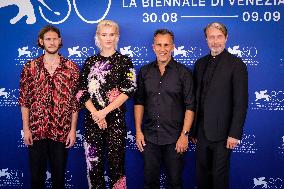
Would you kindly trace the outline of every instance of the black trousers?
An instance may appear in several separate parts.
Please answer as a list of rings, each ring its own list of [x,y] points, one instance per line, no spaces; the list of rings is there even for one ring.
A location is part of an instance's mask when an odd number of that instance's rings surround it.
[[[109,188],[116,188],[117,185],[126,185],[125,168],[125,146],[126,126],[124,114],[120,111],[116,110],[108,114],[106,118],[108,128],[105,130],[99,129],[98,125],[94,124],[93,120],[87,119],[88,122],[85,125],[86,129],[85,136],[86,141],[84,142],[85,154],[87,165],[87,169],[89,189],[106,189],[105,173],[106,169],[105,165],[106,161],[108,166]]]
[[[226,148],[226,140],[222,141],[214,142],[208,141],[204,133],[204,129],[201,127],[198,131],[197,141],[196,158],[196,167],[197,181],[198,189],[229,189],[229,172],[230,158],[231,150]]]
[[[146,145],[143,152],[144,166],[144,189],[160,189],[160,173],[161,163],[164,163],[167,175],[167,189],[182,189],[182,174],[184,162],[184,154],[178,154],[175,149],[176,143],[165,145],[160,145],[154,144],[146,140]]]
[[[65,147],[65,143],[58,142],[48,139],[44,139],[42,140],[34,141],[32,146],[29,146],[29,159],[31,175],[31,189],[45,189],[45,183],[47,167],[47,162],[49,162],[51,173],[52,189],[64,189],[65,169],[66,167],[68,151]]]

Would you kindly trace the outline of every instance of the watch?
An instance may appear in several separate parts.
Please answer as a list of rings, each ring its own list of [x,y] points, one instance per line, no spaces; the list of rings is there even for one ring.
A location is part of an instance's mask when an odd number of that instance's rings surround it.
[[[188,137],[190,133],[189,131],[183,131],[182,133],[186,136]]]

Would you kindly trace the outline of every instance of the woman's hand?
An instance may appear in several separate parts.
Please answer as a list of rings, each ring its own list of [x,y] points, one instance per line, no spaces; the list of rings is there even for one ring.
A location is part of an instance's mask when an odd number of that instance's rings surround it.
[[[107,127],[107,123],[105,119],[103,119],[97,123],[100,129],[105,130]]]
[[[105,109],[103,109],[98,111],[92,112],[92,117],[95,122],[98,123],[104,119],[105,119],[105,118],[108,113]]]

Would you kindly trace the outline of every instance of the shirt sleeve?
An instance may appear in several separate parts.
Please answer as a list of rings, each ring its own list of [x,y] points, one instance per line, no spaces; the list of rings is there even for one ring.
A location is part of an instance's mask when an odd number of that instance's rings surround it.
[[[81,107],[85,107],[85,102],[89,100],[91,96],[89,92],[88,91],[88,76],[90,72],[90,58],[86,59],[84,66],[80,74],[79,80],[78,91],[76,97],[78,102]]]
[[[131,59],[127,57],[123,62],[122,71],[122,76],[120,85],[119,90],[123,93],[130,97],[133,97],[136,90],[136,75],[135,70],[132,63]]]
[[[30,76],[29,68],[30,66],[30,62],[29,62],[25,64],[21,73],[20,84],[19,104],[20,106],[24,106],[25,107],[30,108],[30,100],[28,100],[32,98],[30,98],[29,87],[30,83],[31,85]]]
[[[72,77],[73,81],[72,83],[73,83],[71,87],[72,87],[72,103],[71,101],[72,105],[71,108],[73,113],[77,112],[78,110],[79,112],[79,103],[76,98],[76,94],[78,94],[78,86],[79,74],[79,70],[76,64],[74,63],[73,73],[71,79]]]
[[[182,77],[183,87],[183,97],[186,110],[196,111],[195,110],[195,103],[194,86],[193,77],[191,71],[187,68],[186,68],[183,73],[181,77]]]
[[[144,105],[145,99],[144,101],[145,93],[144,83],[143,72],[143,67],[142,67],[139,72],[137,79],[137,88],[134,98],[134,104],[137,105]]]

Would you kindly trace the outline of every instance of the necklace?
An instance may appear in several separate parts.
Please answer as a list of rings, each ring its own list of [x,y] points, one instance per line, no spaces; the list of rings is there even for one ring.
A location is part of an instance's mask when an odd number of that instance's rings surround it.
[[[55,58],[47,60],[46,59],[46,58],[43,59],[44,65],[44,66],[47,70],[51,76],[53,75],[55,71],[59,64],[59,59],[60,58],[56,57]]]

